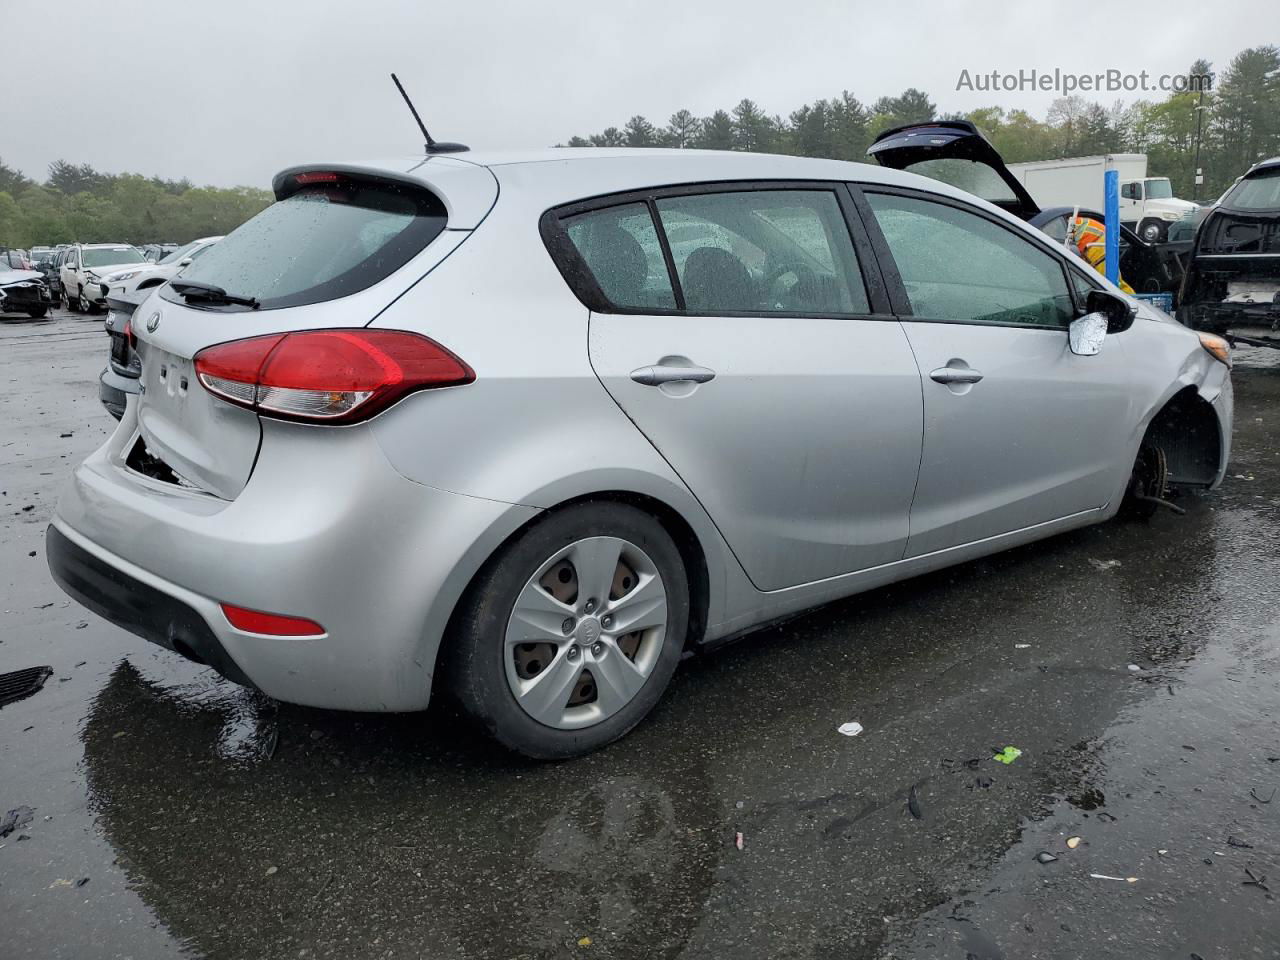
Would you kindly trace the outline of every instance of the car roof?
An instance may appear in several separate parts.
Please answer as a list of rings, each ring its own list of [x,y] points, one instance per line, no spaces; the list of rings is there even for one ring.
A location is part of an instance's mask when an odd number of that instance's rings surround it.
[[[113,249],[132,248],[133,245],[121,242],[114,243],[110,242],[103,242],[101,243],[92,243],[80,244],[81,247],[87,249]]]
[[[1264,172],[1272,170],[1280,167],[1280,156],[1264,160],[1256,164],[1247,171],[1244,175],[1245,178]]]
[[[360,163],[310,163],[289,168],[274,178],[277,195],[288,178],[301,172],[329,170],[389,175],[440,190],[453,214],[451,191],[465,185],[479,195],[482,186],[476,175],[487,170],[487,191],[494,191],[493,180],[518,189],[522,202],[545,209],[593,197],[671,185],[746,180],[787,180],[852,181],[913,188],[978,205],[1017,225],[1024,222],[979,198],[937,180],[868,163],[775,154],[684,149],[610,148],[542,148],[522,150],[486,150],[385,159]],[[468,209],[466,219],[475,220],[474,210]],[[491,198],[483,204],[487,211]]]

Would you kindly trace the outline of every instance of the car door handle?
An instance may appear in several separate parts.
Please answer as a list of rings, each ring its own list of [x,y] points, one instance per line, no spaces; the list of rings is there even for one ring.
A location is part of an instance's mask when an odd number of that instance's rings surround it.
[[[696,383],[705,383],[715,378],[715,372],[709,368],[693,365],[652,365],[634,369],[630,375],[632,380],[642,385],[655,386],[678,381],[690,381]]]
[[[984,375],[980,371],[966,367],[951,367],[947,366],[933,370],[930,374],[931,379],[942,384],[972,384],[981,381]]]

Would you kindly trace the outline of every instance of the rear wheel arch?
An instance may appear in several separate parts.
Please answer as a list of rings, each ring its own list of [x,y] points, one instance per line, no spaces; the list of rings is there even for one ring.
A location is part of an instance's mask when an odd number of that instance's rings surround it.
[[[705,633],[710,605],[710,577],[704,547],[693,528],[678,510],[654,496],[626,490],[607,490],[576,496],[555,504],[525,522],[500,542],[476,569],[455,601],[436,653],[437,668],[446,654],[445,649],[456,632],[456,619],[467,606],[473,591],[493,564],[497,562],[513,544],[517,542],[531,530],[551,517],[568,509],[582,504],[608,502],[624,504],[646,512],[658,522],[675,543],[684,565],[689,593],[689,612],[686,646],[697,644]],[[440,676],[441,672],[438,668],[433,675]]]

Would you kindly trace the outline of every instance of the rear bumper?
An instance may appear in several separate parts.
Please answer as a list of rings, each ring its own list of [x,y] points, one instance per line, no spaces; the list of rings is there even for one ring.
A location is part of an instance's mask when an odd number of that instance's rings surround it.
[[[393,470],[367,428],[330,429],[266,423],[260,456],[249,483],[235,500],[224,500],[136,473],[123,462],[136,436],[136,407],[130,404],[114,437],[76,470],[59,503],[53,525],[57,534],[80,549],[59,552],[54,576],[72,596],[106,618],[156,643],[187,650],[228,676],[283,701],[325,708],[371,711],[406,711],[424,708],[429,701],[436,654],[454,606],[477,569],[506,536],[539,512],[532,508],[452,494],[409,481]],[[327,631],[320,637],[272,637],[237,630],[223,616],[221,603],[315,620]],[[143,618],[136,610],[140,593],[155,602],[158,612]]]
[[[168,583],[166,590],[157,585],[158,578],[148,578],[119,558],[91,550],[80,537],[51,525],[46,531],[46,553],[51,574],[62,589],[85,607],[107,620],[154,643],[212,667],[229,680],[247,686],[254,685],[227,652],[205,618]]]
[[[125,377],[115,372],[109,364],[100,375],[99,390],[100,400],[108,412],[117,420],[122,420],[126,409],[128,396],[139,392],[139,379]]]

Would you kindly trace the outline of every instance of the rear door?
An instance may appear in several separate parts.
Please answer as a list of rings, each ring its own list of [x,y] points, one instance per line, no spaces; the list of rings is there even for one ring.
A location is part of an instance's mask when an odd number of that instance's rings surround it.
[[[194,360],[201,349],[214,344],[287,331],[366,326],[408,287],[461,245],[496,200],[496,182],[485,168],[444,158],[431,158],[432,185],[391,173],[353,168],[297,169],[276,180],[277,202],[214,245],[136,311],[132,323],[142,364],[141,393],[136,408],[140,437],[147,450],[193,486],[222,498],[233,499],[247,483],[257,456],[261,430],[257,414],[219,399],[199,385]],[[256,299],[258,307],[222,301],[203,292],[201,285],[239,297]]]
[[[1021,219],[1028,220],[1039,212],[1039,207],[1026,189],[1008,169],[1000,155],[974,124],[968,121],[940,121],[894,128],[881,133],[866,152],[881,165],[935,179],[968,192],[998,206]]]
[[[1130,464],[1123,463],[1138,412],[1132,399],[1122,333],[1107,337],[1100,355],[1079,357],[1069,350],[1067,328],[1078,312],[1065,261],[1038,240],[976,208],[931,194],[866,185],[860,203],[876,243],[906,332],[922,371],[925,423],[923,454],[906,556],[918,556],[1101,508],[1119,495]]]
[[[845,218],[848,195],[838,184],[756,184],[679,189],[612,200],[563,212],[557,223],[561,254],[577,258],[592,289],[579,294],[593,306],[589,336],[590,361],[608,392],[698,496],[756,586],[771,591],[900,560],[907,540],[908,514],[921,451],[920,379],[902,328],[891,316],[868,248],[857,249]]]

